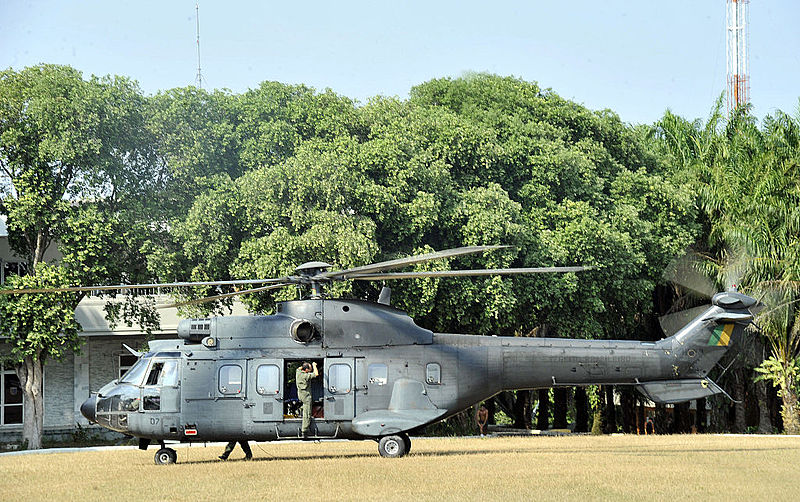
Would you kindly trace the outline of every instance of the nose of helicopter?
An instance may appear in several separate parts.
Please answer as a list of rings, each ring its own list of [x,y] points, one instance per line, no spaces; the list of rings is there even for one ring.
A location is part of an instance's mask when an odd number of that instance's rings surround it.
[[[81,404],[80,409],[81,414],[90,422],[95,423],[96,421],[96,411],[97,395],[91,395],[85,402]]]

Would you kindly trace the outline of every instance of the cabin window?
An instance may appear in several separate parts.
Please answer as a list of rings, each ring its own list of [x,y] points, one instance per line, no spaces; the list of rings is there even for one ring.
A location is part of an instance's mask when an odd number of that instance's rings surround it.
[[[376,363],[374,364],[370,364],[368,368],[368,383],[374,385],[386,385],[388,378],[388,368],[386,364],[380,363]]]
[[[119,357],[119,378],[121,379],[130,369],[136,362],[139,358],[137,356],[130,354],[120,354]]]
[[[278,366],[270,364],[260,365],[257,370],[256,381],[256,389],[259,394],[264,395],[274,395],[279,394],[280,386],[280,374]]]
[[[0,384],[2,384],[0,395],[0,425],[21,424],[23,421],[23,394],[18,377],[13,370],[6,370],[0,367]]]
[[[332,364],[329,369],[328,374],[328,381],[329,391],[333,394],[346,394],[350,392],[351,388],[351,367],[346,364]]]
[[[219,370],[219,392],[228,395],[241,393],[242,389],[242,368],[238,365],[222,365]]]
[[[426,366],[426,383],[433,385],[437,385],[441,384],[441,366],[437,363],[428,363]]]

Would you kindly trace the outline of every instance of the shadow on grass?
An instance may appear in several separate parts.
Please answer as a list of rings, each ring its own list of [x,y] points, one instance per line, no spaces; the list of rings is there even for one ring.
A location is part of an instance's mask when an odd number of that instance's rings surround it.
[[[688,454],[710,454],[717,453],[726,454],[752,452],[798,451],[800,447],[756,447],[750,448],[742,447],[720,448],[687,448],[679,446],[664,445],[653,448],[646,447],[640,448],[573,448],[538,450],[534,448],[484,449],[472,449],[468,450],[452,449],[433,451],[413,451],[407,455],[411,457],[422,458],[428,457],[432,458],[458,456],[466,456],[513,453],[518,454],[535,454],[545,456],[596,454],[642,457],[682,456]],[[272,455],[265,449],[258,447],[262,454],[248,461],[243,458],[231,458],[224,462],[270,462],[293,461],[309,461],[339,459],[344,460],[353,459],[380,458],[379,453],[336,453],[313,455],[292,456],[286,455],[276,456]],[[206,464],[223,462],[216,459],[205,459],[201,460],[185,460],[180,464]]]
[[[241,462],[245,462],[249,463],[258,462],[293,461],[312,461],[324,459],[341,459],[343,460],[365,458],[381,458],[376,451],[375,453],[359,453],[316,455],[292,456],[272,456],[268,452],[266,457],[259,457],[257,456],[250,460],[246,460],[243,458],[231,458],[224,461],[216,459],[178,461],[182,464],[199,464]],[[410,452],[407,457],[416,457],[420,458],[429,457],[445,457],[449,456],[482,455],[494,453],[521,452],[520,450],[471,450],[467,451],[459,450],[451,450],[453,451],[421,452]]]

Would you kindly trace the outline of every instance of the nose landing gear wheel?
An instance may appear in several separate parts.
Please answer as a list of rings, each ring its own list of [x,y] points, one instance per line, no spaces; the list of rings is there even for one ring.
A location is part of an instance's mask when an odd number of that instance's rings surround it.
[[[399,435],[389,435],[381,438],[378,445],[379,454],[383,457],[392,458],[397,458],[401,457],[407,453],[406,441]]]
[[[177,454],[175,450],[170,448],[160,448],[156,453],[154,458],[156,465],[165,465],[172,464],[176,463],[177,459]]]

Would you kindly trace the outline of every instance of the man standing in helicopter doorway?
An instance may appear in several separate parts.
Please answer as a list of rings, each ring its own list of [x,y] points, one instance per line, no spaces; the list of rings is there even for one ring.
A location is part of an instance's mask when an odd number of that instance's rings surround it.
[[[296,370],[296,383],[298,395],[298,399],[302,402],[302,420],[301,435],[307,438],[312,412],[311,380],[319,375],[316,362],[310,363],[306,361]]]

